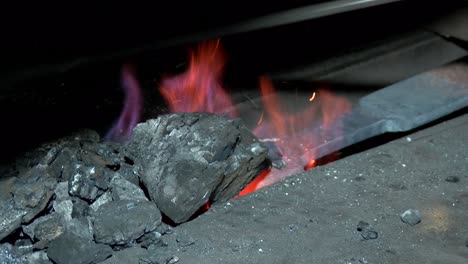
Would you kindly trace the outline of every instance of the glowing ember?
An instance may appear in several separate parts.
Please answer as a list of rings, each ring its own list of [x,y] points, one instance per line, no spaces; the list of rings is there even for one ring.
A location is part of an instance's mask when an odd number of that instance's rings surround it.
[[[282,108],[283,103],[275,92],[271,81],[264,77],[260,77],[260,87],[264,109],[257,122],[257,127],[253,129],[254,134],[263,142],[270,141],[275,144],[282,156],[286,166],[281,169],[270,169],[262,171],[257,177],[240,192],[239,196],[243,195],[270,184],[296,172],[309,169],[316,165],[316,158],[312,149],[324,142],[326,136],[334,135],[340,131],[330,131],[331,123],[336,122],[337,117],[350,109],[350,104],[342,98],[337,97],[324,89],[316,89],[309,98],[303,98],[308,103],[306,108],[296,112],[292,112]],[[221,51],[219,40],[202,43],[195,52],[191,53],[189,66],[185,72],[177,76],[163,80],[159,89],[169,106],[172,112],[194,112],[229,113],[232,117],[236,116],[231,99],[221,86],[221,80],[225,57]],[[302,157],[307,157],[304,161]]]
[[[140,89],[138,82],[135,77],[134,71],[130,65],[124,65],[122,69],[121,81],[125,96],[124,106],[118,120],[114,124],[105,137],[109,140],[118,141],[122,141],[128,139],[130,135],[132,130],[136,125],[139,122],[141,110],[141,105],[142,101]]]
[[[159,90],[164,97],[172,112],[199,112],[222,113],[229,111],[229,113],[232,117],[236,116],[231,99],[222,87],[221,81],[224,65],[225,57],[219,44],[219,40],[201,43],[196,51],[190,54],[190,62],[187,70],[183,73],[175,77],[163,79]]]
[[[267,177],[271,170],[269,169],[264,169],[246,186],[243,188],[237,196],[238,197],[242,196],[254,191],[259,188],[259,184]]]

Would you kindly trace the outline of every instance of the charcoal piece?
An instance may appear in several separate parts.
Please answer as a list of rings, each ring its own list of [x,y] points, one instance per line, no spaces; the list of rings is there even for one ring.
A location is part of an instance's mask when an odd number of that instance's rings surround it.
[[[234,196],[262,169],[270,164],[265,162],[267,158],[267,150],[239,120],[206,113],[175,113],[162,116],[137,125],[126,148],[126,155],[143,167],[141,178],[152,200],[157,204],[159,209],[176,223],[180,223],[186,221],[202,206],[209,201],[213,203],[226,201]]]
[[[110,246],[102,244],[97,244],[90,240],[85,239],[68,232],[67,232],[50,242],[47,252],[48,257],[57,264],[73,264],[94,263],[98,263],[103,261],[112,255],[112,250]]]
[[[155,245],[159,247],[168,246],[167,243],[165,243],[162,237],[162,234],[156,231],[154,231],[149,233],[148,233],[139,238],[138,239],[137,241],[140,246],[144,248],[148,248],[151,245]]]
[[[65,224],[66,228],[66,232],[70,232],[76,236],[89,240],[93,240],[94,235],[94,231],[92,225],[92,223],[90,217],[82,217],[84,218],[71,219],[70,221],[66,221]]]
[[[14,207],[14,203],[13,199],[10,199],[6,201],[1,201],[0,210],[0,240],[4,238],[20,227],[22,222],[23,217],[28,213],[25,209],[18,209]]]
[[[36,241],[46,240],[49,241],[54,239],[63,233],[64,233],[65,229],[60,216],[58,213],[52,213],[52,214],[40,217],[36,219],[30,224],[22,227],[24,233],[32,239]]]
[[[20,256],[28,254],[33,252],[34,248],[34,247],[30,239],[19,239],[15,241],[14,245],[13,250],[15,254]]]
[[[73,206],[72,207],[72,215],[71,213],[72,218],[80,218],[88,216],[89,207],[88,203],[78,198],[73,197],[71,201],[72,201]]]
[[[370,226],[369,223],[368,223],[364,221],[359,221],[359,222],[357,226],[357,231],[361,232],[362,231],[366,229]]]
[[[47,168],[39,165],[19,176],[15,184],[16,185],[14,195],[15,206],[19,209],[23,209],[28,212],[22,218],[22,223],[28,223],[38,214],[44,210],[53,194],[57,183],[57,180],[49,175]]]
[[[113,201],[119,200],[123,200],[144,201],[148,201],[143,191],[137,186],[123,178],[119,173],[116,173],[111,181],[110,186]]]
[[[69,200],[55,201],[53,203],[53,207],[55,212],[62,216],[64,219],[68,220],[72,219],[73,207],[74,206],[72,201],[70,198]]]
[[[12,247],[12,245],[6,243],[4,244],[0,244],[0,263],[5,264],[21,264],[20,260],[18,258],[14,253]]]
[[[63,147],[57,155],[55,159],[50,165],[51,174],[58,178],[62,180],[65,178],[65,180],[68,180],[67,172],[71,170],[71,169],[76,163],[76,157],[77,153],[79,150],[79,145],[77,144],[73,149],[69,146],[67,146]]]
[[[378,232],[376,231],[371,228],[367,228],[363,230],[362,229],[361,235],[364,240],[378,239]]]
[[[456,183],[460,181],[460,178],[456,176],[450,176],[446,177],[445,181],[453,183]]]
[[[38,251],[27,254],[26,254],[20,257],[20,263],[25,264],[53,264],[50,260],[45,251]]]
[[[54,193],[55,193],[55,201],[61,201],[70,199],[70,196],[68,192],[68,182],[66,181],[64,182],[59,182],[56,186]]]
[[[118,201],[113,201],[100,206],[98,210],[93,213],[94,219],[93,223],[94,225],[95,240],[100,243],[104,243],[112,245],[124,245],[135,240],[143,235],[156,229],[161,224],[161,215],[157,207],[152,202],[146,201],[135,201],[122,200]]]
[[[93,211],[95,212],[96,211],[100,208],[99,207],[107,203],[112,201],[112,195],[110,192],[106,192],[97,199],[91,204],[89,208]]]
[[[170,225],[163,223],[160,224],[162,225],[159,225],[155,231],[160,233],[162,235],[171,234],[173,233],[173,229]]]
[[[118,172],[123,178],[137,186],[139,186],[139,182],[140,183],[138,175],[140,175],[140,174],[142,170],[141,166],[137,165],[138,164],[130,165],[126,163],[122,163]]]
[[[94,201],[98,194],[98,188],[96,185],[95,179],[97,172],[95,166],[85,166],[81,164],[77,164],[75,167],[75,171],[71,173],[68,179],[69,191],[70,194],[89,201]]]
[[[401,220],[405,223],[411,225],[415,225],[421,222],[421,214],[419,210],[415,209],[408,209],[400,215]]]
[[[267,140],[263,139],[265,140],[260,140],[263,144],[268,150],[268,156],[270,159],[272,163],[272,167],[279,169],[285,168],[286,164],[286,163],[283,159],[283,155],[274,141],[270,140]]]
[[[100,263],[103,264],[118,264],[139,263],[155,263],[153,262],[144,262],[145,259],[148,259],[148,254],[147,250],[140,247],[133,247],[114,252],[112,257]]]

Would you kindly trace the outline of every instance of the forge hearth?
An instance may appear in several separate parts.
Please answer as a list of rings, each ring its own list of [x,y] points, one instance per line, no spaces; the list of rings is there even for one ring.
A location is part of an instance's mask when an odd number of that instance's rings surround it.
[[[66,15],[56,20],[39,12],[42,17],[8,37],[4,65],[1,70],[0,106],[3,122],[0,173],[0,263],[56,263],[148,263],[157,264],[190,263],[466,263],[468,259],[467,199],[468,63],[466,37],[458,30],[446,29],[452,24],[465,28],[467,10],[442,17],[443,13],[464,5],[455,0],[438,4],[424,3],[423,12],[419,1],[337,1],[298,1],[283,7],[299,7],[263,16],[281,6],[264,7],[259,15],[244,6],[238,12],[222,7],[234,16],[214,20],[214,25],[186,23],[194,17],[222,18],[224,13],[210,14],[207,9],[189,16],[154,16],[164,23],[140,23],[148,14],[125,8],[123,24],[113,23],[110,11],[105,22],[118,30],[104,29],[84,12],[78,12],[80,35],[72,25],[66,32],[43,32],[58,27],[42,26],[44,18],[67,25]],[[160,24],[167,33],[150,30]],[[42,29],[28,34],[33,24]],[[185,30],[174,30],[179,21]]]

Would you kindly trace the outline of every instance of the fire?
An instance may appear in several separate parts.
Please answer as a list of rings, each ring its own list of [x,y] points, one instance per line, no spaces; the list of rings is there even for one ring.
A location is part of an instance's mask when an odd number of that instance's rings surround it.
[[[223,89],[221,82],[225,61],[225,53],[221,50],[219,38],[218,40],[201,43],[196,51],[191,52],[189,66],[185,72],[172,78],[165,78],[162,82],[159,91],[165,98],[171,112],[193,112],[228,113],[232,117],[236,116],[232,102],[229,96]]]
[[[141,92],[139,84],[135,76],[133,68],[129,65],[124,65],[122,68],[121,81],[125,96],[124,106],[119,118],[114,124],[106,136],[106,138],[115,141],[122,141],[128,139],[130,135],[132,130],[140,120],[140,116],[142,101]]]
[[[300,171],[310,169],[316,165],[316,157],[313,148],[324,142],[326,136],[334,135],[341,132],[331,130],[333,122],[337,121],[339,116],[351,109],[351,105],[343,98],[335,96],[326,89],[317,89],[310,98],[304,99],[314,103],[308,104],[306,108],[299,111],[293,112],[282,108],[284,104],[280,99],[275,90],[271,81],[265,77],[261,77],[259,82],[265,113],[262,117],[263,121],[253,130],[254,134],[259,138],[276,138],[275,144],[282,154],[286,166],[282,169],[272,169],[270,173],[261,183],[257,184],[257,189],[273,183],[287,176]],[[302,157],[306,157],[305,162]]]
[[[262,141],[272,141],[281,153],[283,160],[286,165],[283,169],[270,169],[264,170],[238,194],[240,196],[270,184],[296,172],[309,169],[316,165],[316,159],[313,148],[323,143],[326,137],[340,132],[330,130],[337,118],[351,108],[350,104],[344,99],[334,95],[325,89],[315,89],[311,96],[303,99],[308,103],[306,108],[294,112],[283,108],[284,104],[276,92],[271,81],[265,77],[260,77],[259,84],[264,110],[258,119],[257,126],[252,132]],[[196,50],[191,52],[189,65],[185,72],[173,77],[162,80],[159,90],[168,104],[171,111],[176,112],[196,112],[229,113],[232,117],[236,116],[236,111],[230,98],[223,88],[221,83],[225,60],[225,56],[221,49],[219,40],[201,43]],[[305,162],[302,157],[306,157]]]

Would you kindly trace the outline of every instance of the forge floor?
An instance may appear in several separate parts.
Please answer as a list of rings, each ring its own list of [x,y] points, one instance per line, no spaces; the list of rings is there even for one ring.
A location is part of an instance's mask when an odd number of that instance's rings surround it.
[[[455,118],[385,144],[288,178],[283,181],[222,205],[213,206],[208,212],[194,220],[174,228],[174,244],[168,247],[181,263],[382,263],[468,263],[468,114]],[[400,218],[400,214],[411,208],[420,210],[422,222],[413,226],[403,223]],[[378,235],[376,239],[363,239],[363,232],[356,231],[359,221],[367,222]]]

